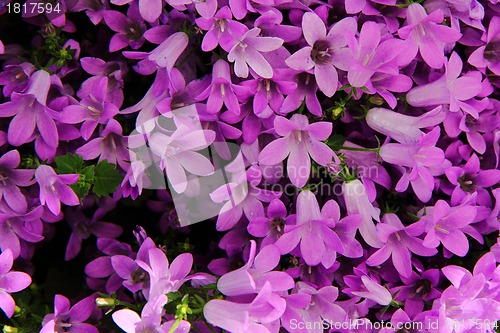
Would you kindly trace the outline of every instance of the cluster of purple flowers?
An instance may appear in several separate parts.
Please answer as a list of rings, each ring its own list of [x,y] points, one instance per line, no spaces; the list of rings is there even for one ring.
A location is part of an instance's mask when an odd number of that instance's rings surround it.
[[[494,332],[500,319],[500,5],[496,0],[57,0],[60,12],[11,12],[9,6],[0,7],[0,304],[4,332],[83,333],[122,331],[129,333],[232,332],[250,333],[391,332],[466,333]],[[39,284],[35,278],[43,269],[34,258],[69,228],[63,260],[85,262],[78,274],[86,276],[85,296],[70,300],[61,294],[53,295],[54,313],[39,313],[23,294],[37,295]],[[199,198],[205,189],[199,179],[216,174],[222,168],[225,182],[210,192],[202,206],[222,205],[218,215],[203,222],[207,234],[196,235],[196,226],[183,226],[179,211],[192,209],[175,202],[175,197]],[[131,227],[110,218],[125,205],[139,210],[133,240]],[[239,173],[232,162],[222,167],[205,151],[210,148],[226,161],[234,157],[229,145],[237,145],[244,170]],[[149,175],[153,167],[167,178],[164,189]],[[19,37],[11,31],[11,24],[27,31]],[[148,148],[142,156],[137,148]]]

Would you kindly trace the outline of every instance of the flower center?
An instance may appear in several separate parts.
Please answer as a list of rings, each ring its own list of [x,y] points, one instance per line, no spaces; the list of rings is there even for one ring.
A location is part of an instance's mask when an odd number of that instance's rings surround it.
[[[490,62],[495,63],[500,62],[500,40],[494,40],[487,44],[486,46],[483,54],[484,58]]]
[[[327,41],[323,40],[319,40],[314,43],[314,44],[310,54],[313,61],[318,64],[324,64],[329,62],[332,55],[330,49],[331,49],[330,45]]]
[[[272,230],[276,230],[279,234],[283,234],[284,230],[285,222],[283,218],[279,217],[273,217],[270,222]]]
[[[461,189],[465,192],[471,193],[474,192],[476,187],[473,180],[474,180],[474,177],[473,176],[468,174],[464,174],[463,176],[459,177],[458,182],[460,186]]]

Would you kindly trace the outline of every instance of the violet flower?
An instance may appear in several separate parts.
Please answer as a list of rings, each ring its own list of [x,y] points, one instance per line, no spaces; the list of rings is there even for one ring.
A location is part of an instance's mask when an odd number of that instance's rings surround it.
[[[498,50],[500,42],[499,36],[500,32],[500,17],[496,16],[493,16],[489,24],[488,31],[486,35],[486,45],[478,47],[469,57],[468,62],[477,68],[483,69],[483,70],[487,68],[497,75],[500,75],[500,58]]]
[[[401,222],[397,215],[391,213],[383,215],[381,223],[376,226],[379,239],[384,243],[384,246],[371,255],[366,261],[367,265],[374,266],[380,265],[391,257],[394,266],[398,272],[402,277],[409,278],[412,273],[412,262],[411,264],[412,253],[422,256],[434,256],[438,251],[434,248],[429,249],[423,246],[422,240],[409,234],[405,229],[405,227]]]
[[[194,4],[196,10],[201,16],[201,17],[209,19],[213,17],[217,9],[218,4],[216,0],[167,0],[167,3],[175,8],[176,7],[182,7],[189,4]]]
[[[270,330],[265,326],[279,320],[285,310],[286,304],[285,300],[271,291],[271,284],[267,282],[257,296],[249,303],[238,303],[230,301],[217,299],[211,300],[206,304],[203,310],[203,314],[207,321],[213,325],[234,333],[260,332],[265,333],[270,333]]]
[[[21,241],[32,243],[39,242],[45,238],[42,236],[43,228],[43,223],[40,218],[42,217],[43,211],[42,206],[38,206],[26,213],[13,215],[0,213],[0,249],[4,252],[9,249],[12,253],[14,259],[20,256],[25,257],[26,255],[26,249],[23,250],[23,247]]]
[[[126,145],[126,139],[122,134],[122,128],[119,122],[112,118],[107,123],[105,127],[101,132],[99,137],[93,139],[76,150],[76,153],[81,156],[86,160],[92,160],[99,157],[99,161],[106,160],[110,163],[120,165],[123,169],[127,170],[129,163],[128,164],[129,154]]]
[[[21,162],[19,153],[16,149],[3,154],[0,158],[0,200],[6,204],[11,209],[17,213],[24,213],[27,208],[27,202],[25,197],[22,193],[18,186],[28,186],[32,184],[32,179],[34,174],[33,170],[16,169]]]
[[[358,179],[352,181],[342,183],[342,191],[348,215],[352,215],[357,214],[361,215],[362,222],[359,227],[360,234],[368,245],[379,249],[383,244],[377,235],[373,220],[380,222],[380,210],[372,205],[369,199],[365,187]]]
[[[58,215],[61,211],[61,203],[71,206],[75,206],[80,204],[80,201],[78,197],[68,185],[76,183],[79,177],[77,174],[65,174],[57,175],[53,168],[47,165],[40,165],[35,172],[35,178],[40,187],[40,192],[39,196],[41,204],[46,206],[53,214]]]
[[[449,27],[440,24],[444,18],[442,10],[437,10],[428,15],[422,5],[414,3],[409,6],[406,11],[407,21],[407,25],[399,29],[398,33],[400,37],[406,41],[405,53],[407,53],[408,58],[413,59],[419,50],[423,59],[430,67],[438,69],[442,67],[444,59],[444,49],[446,44],[455,42],[462,36],[459,32]]]
[[[287,210],[282,201],[278,199],[274,199],[267,208],[266,216],[257,217],[251,220],[247,227],[248,231],[252,236],[259,237],[264,237],[262,241],[262,246],[273,244],[283,235],[285,226],[295,224],[295,214],[291,215],[287,215]]]
[[[139,12],[143,19],[150,23],[154,22],[159,18],[162,13],[164,5],[163,0],[155,0],[151,1],[145,0],[138,1],[139,8]],[[111,0],[112,4],[120,6],[130,3],[133,0]]]
[[[84,97],[78,105],[70,105],[64,108],[62,113],[60,116],[60,122],[68,124],[74,124],[83,123],[80,129],[81,134],[83,139],[89,140],[96,128],[98,124],[105,124],[116,115],[119,113],[118,107],[112,103],[106,101],[106,95],[109,79],[106,77],[101,77],[94,82],[92,92],[90,95]]]
[[[309,266],[315,266],[321,263],[327,268],[331,267],[334,263],[336,258],[336,253],[342,253],[346,250],[341,239],[332,229],[340,217],[340,213],[336,204],[333,200],[328,201],[320,212],[318,203],[316,198],[312,192],[308,190],[303,190],[297,198],[297,224],[293,226],[286,226],[284,234],[278,239],[275,244],[280,250],[282,254],[290,253],[300,242],[300,252],[302,257]],[[350,216],[350,223],[360,224],[359,216]]]
[[[148,301],[143,308],[140,316],[135,312],[129,309],[124,309],[116,311],[112,315],[113,320],[121,329],[127,333],[144,333],[148,332],[169,333],[172,325],[172,323],[162,323],[162,318],[164,314],[164,306],[168,300],[166,295],[160,295]],[[172,332],[179,333],[187,333],[190,329],[190,323],[186,321],[182,320],[176,330]]]
[[[293,184],[298,187],[303,187],[309,178],[311,167],[310,157],[319,164],[325,166],[331,162],[335,153],[321,140],[326,140],[330,135],[332,131],[332,124],[327,122],[318,122],[310,124],[306,116],[299,114],[294,114],[291,119],[277,116],[274,121],[276,133],[282,137],[275,140],[268,144],[261,152],[259,156],[259,162],[265,165],[274,165],[279,163],[288,157],[287,164],[287,172],[290,179]]]
[[[154,133],[149,140],[150,146],[153,152],[160,157],[160,169],[165,171],[168,179],[174,190],[178,193],[182,193],[188,188],[188,182],[186,172],[199,176],[208,176],[214,172],[214,168],[209,159],[202,154],[197,152],[206,148],[213,143],[216,134],[210,130],[194,130],[183,124],[179,124],[179,127],[169,136],[159,132]]]
[[[406,144],[386,143],[380,149],[380,157],[385,161],[394,165],[410,168],[410,171],[403,171],[403,175],[396,186],[396,191],[401,192],[405,191],[410,183],[417,197],[423,202],[428,202],[431,198],[434,187],[434,178],[432,173],[433,169],[441,170],[444,165],[445,159],[443,151],[435,146],[439,138],[440,131],[440,127],[436,127],[431,131],[420,138],[419,143]],[[442,174],[444,170],[438,172]]]
[[[253,28],[245,33],[236,43],[229,52],[227,58],[229,62],[234,62],[234,68],[235,74],[239,77],[245,78],[248,77],[249,71],[249,66],[257,75],[268,79],[273,77],[273,70],[271,66],[261,53],[275,51],[284,44],[282,39],[275,37],[260,37],[260,28]]]
[[[438,200],[434,207],[427,207],[426,210],[427,215],[423,216],[420,221],[413,224],[407,228],[408,232],[413,235],[421,234],[425,230],[427,233],[422,244],[426,247],[431,249],[435,248],[441,243],[448,250],[454,254],[462,257],[466,255],[469,249],[469,243],[464,233],[469,225],[474,222],[477,212],[476,206],[464,206],[450,207],[447,202],[443,200]]]
[[[214,49],[219,45],[228,53],[244,33],[249,30],[245,25],[237,21],[232,20],[232,15],[229,7],[225,6],[218,10],[216,14],[209,18],[205,18],[203,17],[196,19],[196,24],[202,29],[207,31],[205,34],[201,45],[201,49],[206,52],[212,51]]]
[[[134,50],[141,47],[145,40],[143,36],[147,26],[144,24],[136,6],[130,6],[127,12],[127,16],[120,12],[112,10],[108,10],[104,12],[103,17],[106,24],[112,30],[117,33],[111,38],[109,45],[109,52],[115,52],[129,46]]]
[[[13,255],[10,249],[7,249],[0,254],[0,307],[8,318],[13,316],[15,309],[15,302],[10,294],[20,291],[28,287],[31,283],[31,277],[27,274],[23,272],[11,271],[13,263]]]
[[[226,106],[229,111],[239,114],[240,112],[240,107],[238,97],[243,100],[249,97],[250,93],[249,89],[232,83],[229,64],[223,60],[219,60],[213,65],[212,80],[211,86],[209,86],[195,98],[198,102],[207,99],[207,112],[212,114],[220,112],[223,104]]]
[[[304,47],[289,57],[286,61],[287,65],[296,70],[305,71],[311,71],[314,67],[314,74],[318,85],[320,89],[326,96],[331,97],[337,91],[338,83],[338,74],[336,68],[346,71],[350,68],[351,59],[352,55],[347,46],[346,36],[355,34],[357,25],[355,19],[351,18],[346,18],[336,23],[327,34],[326,28],[324,23],[314,12],[308,12],[303,15],[302,24],[303,33],[308,46]]]
[[[348,35],[349,50],[352,52],[353,60],[348,71],[348,81],[354,87],[364,87],[375,73],[383,73],[390,74],[397,76],[399,72],[396,59],[403,50],[404,43],[400,39],[391,38],[381,41],[381,36],[379,24],[369,21],[364,23],[360,31],[359,40],[355,40],[354,35]]]
[[[135,262],[145,271],[149,274],[150,282],[148,289],[143,289],[143,293],[147,300],[153,299],[159,295],[177,291],[181,287],[183,283],[190,279],[187,276],[191,270],[193,262],[192,254],[188,253],[181,254],[174,259],[170,265],[169,261],[164,252],[158,248],[148,250],[149,264],[139,259]]]
[[[417,142],[424,136],[424,132],[419,129],[423,128],[432,127],[441,123],[445,119],[446,113],[442,111],[442,107],[437,107],[432,110],[418,117],[414,117],[382,108],[374,108],[369,110],[366,116],[367,123],[372,129],[389,137],[401,143],[412,143]]]
[[[7,117],[14,116],[9,125],[8,136],[9,143],[15,146],[19,146],[33,140],[35,129],[36,128],[47,145],[51,147],[57,147],[59,143],[59,137],[57,128],[54,119],[57,118],[57,114],[47,106],[47,100],[48,94],[51,84],[50,74],[43,70],[38,70],[32,74],[25,92],[21,93],[13,93],[11,97],[11,102],[3,104],[0,110],[0,117]]]
[[[480,161],[476,154],[472,154],[466,164],[461,167],[455,166],[446,169],[445,173],[448,179],[455,187],[451,195],[451,205],[458,205],[465,197],[474,193],[477,193],[478,201],[486,203],[490,202],[490,196],[488,192],[485,188],[491,187],[500,181],[500,170],[481,170]]]
[[[54,302],[54,313],[45,316],[42,323],[43,326],[39,333],[71,332],[72,331],[86,333],[98,333],[97,328],[90,324],[84,322],[89,318],[96,307],[95,302],[95,296],[90,296],[83,299],[71,307],[70,302],[64,295],[55,295]]]
[[[220,277],[217,283],[217,289],[227,296],[237,296],[251,294],[260,292],[265,284],[270,283],[272,292],[286,291],[294,287],[294,283],[293,278],[285,272],[277,271],[273,270],[279,263],[281,257],[279,249],[272,244],[262,248],[256,256],[256,245],[255,241],[251,241],[250,257],[245,266],[233,271],[227,273]]]
[[[410,90],[407,95],[407,101],[410,105],[418,107],[431,106],[445,104],[450,104],[450,111],[457,111],[462,107],[466,110],[470,109],[463,102],[478,95],[482,91],[481,76],[466,75],[460,76],[462,71],[462,61],[456,52],[453,52],[447,62],[445,62],[445,74],[438,79],[430,83],[416,87]]]

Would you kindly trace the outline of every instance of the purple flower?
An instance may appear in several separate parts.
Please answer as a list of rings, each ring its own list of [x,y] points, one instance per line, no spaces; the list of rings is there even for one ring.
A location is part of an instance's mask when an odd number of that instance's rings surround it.
[[[262,248],[256,256],[256,245],[255,241],[251,241],[250,257],[246,265],[236,270],[227,273],[220,277],[217,284],[217,289],[227,296],[235,296],[251,294],[260,292],[265,285],[269,283],[273,292],[285,291],[293,288],[294,284],[293,278],[285,272],[277,271],[272,271],[279,263],[281,257],[280,252],[276,246],[270,245]]]
[[[259,188],[258,186],[262,181],[262,172],[260,168],[256,166],[252,166],[243,175],[236,175],[233,181],[218,188],[210,194],[212,200],[217,203],[221,203],[227,201],[221,208],[217,221],[217,230],[221,231],[228,230],[235,226],[240,220],[244,213],[246,218],[250,221],[257,217],[264,217],[264,208],[262,202],[269,202],[281,196],[281,192],[272,191]]]
[[[79,198],[67,184],[73,184],[78,181],[79,176],[76,174],[66,174],[58,175],[49,165],[40,165],[35,172],[35,178],[40,188],[40,192],[39,196],[41,204],[46,206],[53,214],[58,215],[61,211],[61,202],[70,206],[75,206],[80,204]]]
[[[71,307],[68,299],[62,295],[55,295],[54,302],[54,313],[45,316],[42,323],[43,326],[40,333],[77,332],[88,333],[98,333],[97,328],[90,324],[84,322],[89,318],[96,307],[95,302],[95,296],[90,296],[83,299]]]
[[[399,74],[396,58],[402,52],[404,43],[401,40],[393,38],[386,39],[381,42],[381,36],[379,24],[369,21],[364,23],[360,31],[359,40],[356,40],[353,35],[348,35],[349,47],[352,53],[353,60],[348,71],[348,80],[351,85],[355,87],[362,87],[366,85],[375,73],[382,73],[391,74],[395,76]]]
[[[108,82],[108,77],[101,77],[94,82],[91,94],[84,97],[78,105],[70,105],[64,108],[62,113],[59,118],[62,123],[73,124],[83,123],[80,129],[81,134],[83,139],[89,140],[96,128],[98,124],[105,124],[119,112],[118,107],[112,103],[106,101]]]
[[[207,31],[204,36],[201,46],[201,49],[206,52],[212,51],[214,49],[219,45],[227,52],[229,52],[240,38],[242,36],[248,31],[248,28],[243,24],[237,21],[232,20],[232,15],[230,10],[227,6],[223,6],[212,18],[205,18],[203,17],[196,19],[196,24],[202,29]]]
[[[422,5],[418,4],[411,4],[407,9],[406,13],[407,19],[407,25],[402,28],[398,31],[399,36],[406,41],[406,46],[404,51],[410,59],[414,59],[419,50],[423,59],[430,67],[438,69],[442,67],[444,59],[444,48],[447,43],[454,43],[462,36],[459,32],[449,27],[440,24],[444,19],[442,10],[437,10],[428,15]]]
[[[34,173],[32,170],[15,169],[20,165],[20,156],[17,150],[13,150],[6,153],[0,157],[0,200],[6,203],[8,207],[17,213],[24,213],[27,208],[27,202],[25,197],[22,193],[18,186],[28,186],[32,184],[32,180]]]
[[[348,215],[361,214],[362,222],[359,227],[360,233],[366,243],[373,247],[378,248],[382,247],[383,244],[377,235],[375,226],[373,220],[380,222],[380,210],[372,205],[368,197],[365,187],[358,179],[352,181],[342,183],[342,190]]]
[[[76,150],[76,153],[81,156],[86,160],[92,160],[99,157],[99,161],[106,160],[110,163],[120,165],[123,169],[127,170],[128,166],[129,153],[126,147],[126,138],[122,134],[122,129],[120,123],[114,119],[110,119],[103,130],[101,131],[100,136],[90,141]]]
[[[213,17],[217,9],[217,0],[167,0],[167,3],[174,7],[185,7],[182,5],[194,4],[196,10],[201,16],[201,17],[209,19]]]
[[[286,226],[284,233],[275,244],[280,250],[282,254],[290,253],[300,242],[300,253],[306,263],[310,266],[315,266],[321,263],[327,268],[331,267],[334,263],[336,258],[336,253],[343,253],[345,248],[339,235],[332,229],[338,221],[340,217],[340,212],[336,203],[332,199],[326,203],[321,211],[316,198],[312,192],[308,190],[303,190],[297,198],[297,224],[292,226]],[[348,217],[349,223],[360,225],[359,215]]]
[[[15,302],[10,294],[16,292],[20,291],[28,287],[31,283],[31,279],[29,275],[23,272],[11,271],[13,263],[13,256],[10,249],[7,249],[0,254],[0,307],[9,319],[15,312]]]
[[[150,23],[155,22],[160,16],[162,12],[164,5],[163,0],[151,0],[153,1],[145,0],[138,1],[140,15],[141,15],[143,19]],[[133,0],[111,0],[112,4],[120,6],[130,3]]]
[[[234,333],[245,333],[249,332],[270,333],[271,331],[266,326],[278,320],[285,311],[286,303],[284,299],[272,292],[270,283],[266,283],[256,297],[249,303],[240,303],[224,300],[215,299],[208,302],[203,309],[203,313],[207,321],[213,325]]]
[[[212,82],[200,95],[195,98],[198,102],[207,99],[207,112],[213,114],[220,112],[223,104],[227,107],[228,110],[236,114],[240,114],[240,107],[238,97],[243,100],[250,96],[250,92],[247,88],[232,83],[229,64],[223,60],[219,60],[213,65]]]
[[[21,254],[23,258],[27,256],[26,245],[22,246],[21,240],[22,241],[33,243],[43,240],[42,231],[43,233],[43,223],[40,219],[43,213],[43,208],[38,206],[27,213],[16,215],[4,214],[0,213],[0,247],[3,252],[9,249],[15,259]]]
[[[387,136],[401,143],[411,143],[418,142],[425,134],[419,129],[435,126],[441,123],[444,119],[446,115],[441,106],[436,108],[418,117],[414,117],[382,108],[374,108],[369,110],[366,117],[367,124],[374,130]]]
[[[364,276],[361,276],[360,290],[356,290],[350,291],[353,295],[369,299],[379,304],[384,306],[389,305],[392,301],[392,296],[390,291],[386,288],[381,285],[365,274]]]
[[[190,271],[193,263],[193,256],[189,253],[184,253],[176,257],[170,265],[169,262],[164,252],[158,248],[148,250],[149,264],[139,259],[136,262],[141,268],[149,274],[150,282],[149,288],[142,291],[147,299],[152,299],[162,294],[167,294],[178,290],[190,277],[186,278]]]
[[[384,244],[384,246],[371,255],[366,261],[367,265],[374,266],[380,265],[391,257],[395,268],[402,277],[409,278],[412,273],[412,265],[411,261],[412,253],[422,256],[434,256],[437,252],[436,248],[428,249],[422,245],[422,240],[409,234],[405,229],[405,227],[401,222],[397,215],[391,213],[385,214],[382,218],[382,222],[376,225],[378,237]]]
[[[461,167],[456,166],[446,169],[445,173],[448,179],[455,187],[451,195],[451,205],[458,205],[465,197],[474,193],[477,193],[478,201],[488,204],[490,203],[490,196],[488,192],[485,188],[495,185],[500,181],[500,170],[481,170],[479,159],[476,154],[472,154],[466,164]]]
[[[427,233],[422,244],[428,248],[434,249],[441,243],[448,250],[454,254],[462,257],[466,255],[469,249],[469,243],[464,233],[469,225],[474,222],[477,212],[476,206],[464,206],[450,207],[447,202],[443,200],[439,200],[434,207],[426,207],[426,215],[421,218],[420,221],[415,223],[406,229],[411,234],[416,235],[421,234],[424,229]]]
[[[135,312],[129,309],[124,309],[114,312],[112,316],[113,320],[121,329],[127,333],[144,333],[148,332],[169,333],[172,323],[162,323],[162,318],[164,314],[164,306],[168,300],[166,295],[160,295],[147,302],[142,311],[140,316]],[[182,320],[175,331],[176,333],[189,332],[190,326],[189,322]]]
[[[261,31],[259,28],[253,28],[245,33],[236,43],[229,52],[227,58],[229,62],[234,62],[234,70],[236,75],[243,78],[248,77],[249,71],[248,66],[258,75],[268,79],[273,77],[273,69],[261,52],[270,52],[278,49],[283,43],[282,39],[275,37],[260,37],[259,35]]]
[[[186,172],[199,176],[206,176],[214,173],[214,168],[211,162],[203,154],[196,152],[206,148],[215,140],[215,133],[210,130],[193,129],[183,124],[179,124],[179,127],[169,136],[159,132],[154,133],[149,140],[151,149],[156,155],[160,157],[160,168],[165,171],[168,179],[174,190],[178,193],[182,193],[187,189],[188,183]]]
[[[9,117],[15,115],[9,124],[8,137],[9,143],[15,146],[19,146],[33,140],[35,128],[37,129],[46,144],[51,147],[57,147],[59,143],[59,137],[57,128],[54,120],[57,116],[56,112],[46,105],[48,94],[51,84],[50,74],[43,70],[38,70],[31,76],[25,92],[21,93],[13,93],[11,97],[11,101],[2,105],[0,113],[0,117]]]
[[[445,64],[446,72],[440,78],[430,83],[416,87],[410,90],[407,95],[407,101],[410,105],[418,107],[446,104],[450,104],[450,111],[458,111],[461,107],[465,110],[471,110],[464,102],[478,95],[482,91],[481,76],[473,75],[472,74],[460,76],[462,69],[462,61],[457,53],[453,52],[448,60]]]
[[[3,92],[4,96],[11,96],[12,92],[16,92],[20,93],[26,88],[29,82],[30,77],[36,69],[31,63],[25,62],[18,65],[9,65],[5,66],[0,74],[0,85],[4,85]]]
[[[91,220],[80,210],[73,209],[70,214],[66,214],[66,219],[72,230],[66,249],[65,260],[70,260],[77,256],[81,249],[82,241],[89,238],[91,234],[97,237],[108,238],[116,238],[120,236],[123,230],[120,226],[113,223],[98,221],[104,216],[105,212],[101,210],[96,212]]]
[[[249,233],[253,236],[258,237],[265,237],[262,241],[262,246],[275,243],[284,232],[285,225],[291,225],[295,224],[295,215],[288,215],[286,208],[282,201],[278,199],[274,199],[267,208],[267,212],[266,216],[257,217],[251,220],[247,228]]]
[[[291,119],[277,116],[274,122],[276,133],[282,137],[275,140],[268,144],[261,152],[259,156],[259,162],[265,165],[274,165],[279,163],[288,157],[287,164],[287,172],[290,179],[293,184],[298,187],[303,187],[309,178],[311,167],[310,157],[319,164],[324,166],[330,163],[335,153],[321,140],[326,140],[330,135],[332,131],[332,124],[328,122],[317,122],[310,125],[306,115],[294,114]]]
[[[402,169],[403,174],[396,186],[396,191],[401,192],[406,191],[410,182],[417,197],[423,202],[428,202],[431,198],[434,187],[434,179],[432,171],[437,171],[436,175],[444,173],[443,167],[445,160],[443,151],[435,146],[439,138],[440,131],[440,127],[436,127],[431,131],[420,138],[419,143],[404,144],[388,143],[381,146],[380,155],[383,160],[394,165],[410,168],[410,172],[403,168]]]
[[[306,72],[302,72],[294,76],[294,81],[297,85],[297,87],[294,91],[290,92],[283,102],[283,104],[279,112],[281,114],[287,114],[298,109],[304,101],[308,110],[314,115],[319,117],[323,117],[323,111],[317,96],[318,86],[314,75]]]
[[[138,11],[136,6],[130,6],[127,12],[127,16],[120,12],[112,10],[108,10],[104,12],[103,17],[106,24],[112,30],[117,33],[111,38],[109,44],[109,52],[115,52],[129,46],[133,49],[137,49],[141,47],[145,40],[143,36],[146,28]]]
[[[354,18],[346,18],[336,23],[327,34],[326,28],[324,23],[316,13],[307,12],[303,15],[302,24],[303,33],[308,46],[304,47],[289,57],[286,61],[287,65],[296,70],[305,71],[311,71],[314,67],[314,74],[318,85],[320,89],[326,96],[331,97],[337,91],[338,81],[338,74],[336,68],[346,71],[349,69],[352,56],[350,50],[346,48],[347,44],[346,36],[356,33],[357,25]]]
[[[486,45],[478,47],[469,57],[468,62],[477,68],[483,69],[487,68],[497,75],[500,75],[500,57],[498,51],[500,41],[498,37],[500,33],[500,17],[496,16],[493,16],[489,24],[488,31],[486,35]]]

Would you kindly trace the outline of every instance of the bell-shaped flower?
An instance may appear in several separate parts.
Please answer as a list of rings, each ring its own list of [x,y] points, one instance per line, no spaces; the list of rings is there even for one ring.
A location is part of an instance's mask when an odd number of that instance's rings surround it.
[[[342,191],[345,202],[348,215],[360,214],[361,218],[361,223],[359,227],[359,232],[366,243],[373,247],[380,248],[383,244],[377,235],[375,225],[373,220],[380,222],[380,210],[372,205],[370,201],[365,187],[361,181],[356,179],[356,180],[342,183]]]
[[[149,143],[153,153],[160,157],[160,169],[165,171],[167,177],[174,190],[178,193],[182,193],[187,189],[188,183],[186,171],[193,175],[202,176],[208,176],[214,172],[214,168],[209,159],[198,151],[205,149],[215,140],[215,133],[210,130],[192,129],[184,124],[179,124],[179,127],[170,135],[165,134],[158,131],[152,134],[149,140]]]
[[[184,282],[185,282],[190,278],[186,278],[190,271],[193,263],[193,256],[189,253],[184,253],[176,257],[170,264],[164,252],[158,248],[149,249],[148,255],[149,259],[149,264],[139,259],[135,262],[145,271],[149,274],[150,281],[150,285],[148,289],[142,289],[146,299],[152,299],[162,294],[167,294],[178,290]]]
[[[268,79],[273,77],[273,70],[271,66],[261,53],[265,53],[277,50],[283,43],[282,39],[275,37],[265,37],[259,36],[261,31],[259,28],[253,28],[245,33],[236,43],[229,52],[227,58],[229,62],[234,62],[234,68],[235,74],[239,77],[245,78],[248,77],[249,71],[249,66],[257,75]]]
[[[402,144],[396,143],[385,143],[380,149],[380,155],[383,160],[396,166],[403,167],[403,174],[396,187],[396,191],[401,192],[406,191],[410,182],[416,195],[421,201],[425,202],[430,201],[434,187],[434,179],[433,175],[429,169],[437,169],[443,166],[445,161],[444,152],[435,145],[439,138],[440,132],[440,127],[435,127],[432,131],[421,137],[418,143],[406,143]],[[407,172],[405,168],[410,168]]]
[[[0,157],[0,200],[16,213],[24,213],[27,208],[27,202],[25,197],[22,193],[18,186],[26,186],[31,185],[34,173],[32,170],[16,169],[21,162],[19,152],[16,150],[12,150],[7,152]]]
[[[300,242],[300,253],[305,262],[310,266],[315,266],[321,263],[327,268],[331,267],[334,263],[336,258],[336,253],[343,253],[345,248],[339,235],[333,230],[340,217],[340,212],[336,203],[332,199],[326,203],[321,211],[315,195],[310,190],[303,190],[297,198],[297,224],[292,226],[285,226],[285,232],[275,244],[280,250],[282,254],[290,253]],[[357,227],[361,223],[359,214],[345,218],[350,220],[348,221]]]
[[[31,277],[27,274],[23,272],[11,271],[13,263],[13,256],[10,249],[7,249],[0,254],[0,307],[8,318],[13,316],[15,309],[15,302],[10,294],[20,291],[28,287],[31,283]]]
[[[338,77],[337,68],[346,71],[350,68],[352,57],[351,52],[347,47],[347,41],[345,36],[354,35],[357,29],[357,24],[354,18],[349,17],[339,21],[330,29],[328,33],[324,23],[316,13],[312,12],[307,12],[303,15],[302,22],[302,29],[307,45],[289,57],[286,61],[287,65],[295,70],[304,71],[309,71],[314,69],[314,74],[319,88],[326,96],[331,97],[337,91],[338,85]]]
[[[33,141],[35,129],[37,129],[46,144],[51,147],[57,147],[59,143],[59,137],[57,128],[54,120],[57,116],[56,112],[47,106],[47,99],[51,83],[51,78],[49,73],[43,70],[38,70],[32,74],[25,92],[21,93],[13,93],[11,97],[11,102],[5,103],[0,107],[0,117],[7,117],[14,116],[9,125],[8,134],[8,140],[11,145],[18,146]]]
[[[436,254],[437,250],[433,248],[431,249],[427,248],[422,245],[422,240],[409,234],[405,231],[405,227],[401,222],[397,215],[392,213],[383,215],[381,223],[376,226],[379,239],[384,243],[384,246],[371,255],[366,261],[367,265],[374,266],[380,265],[391,257],[394,266],[398,272],[402,277],[409,278],[412,273],[412,265],[411,261],[412,253],[422,256],[432,256]]]
[[[80,204],[80,201],[78,197],[68,185],[73,184],[78,181],[79,176],[76,174],[65,174],[57,175],[53,168],[47,165],[40,165],[35,172],[35,178],[40,188],[40,192],[39,196],[41,204],[46,206],[53,214],[58,215],[61,211],[61,203],[71,206],[75,206]]]
[[[129,309],[124,309],[116,311],[112,315],[113,320],[121,329],[127,333],[144,333],[148,332],[169,333],[173,323],[167,322],[162,323],[162,319],[164,314],[164,307],[168,300],[166,295],[158,295],[158,296],[148,301],[143,308],[140,316],[136,312]],[[179,333],[183,332],[188,333],[190,328],[189,322],[182,320],[174,332]]]
[[[273,245],[269,245],[261,249],[256,256],[256,243],[252,239],[249,259],[246,265],[234,271],[229,272],[220,277],[217,284],[217,289],[227,296],[234,296],[251,294],[260,292],[266,283],[270,283],[273,292],[285,291],[293,288],[294,284],[293,278],[285,272],[277,271],[272,270],[279,264],[281,256],[278,248]]]
[[[419,4],[415,3],[408,6],[406,11],[407,25],[399,29],[398,33],[400,37],[406,41],[406,46],[404,50],[407,54],[408,58],[414,59],[418,51],[426,63],[433,68],[438,69],[442,67],[444,59],[444,49],[446,44],[453,43],[460,39],[462,34],[450,27],[440,24],[444,19],[444,13],[439,9],[434,11],[428,15],[424,7]]]
[[[233,333],[246,333],[250,332],[269,333],[272,331],[265,327],[280,319],[284,312],[286,307],[286,301],[272,291],[271,283],[267,282],[257,296],[249,303],[238,303],[230,301],[217,299],[211,300],[206,304],[203,310],[204,317],[211,324]]]
[[[383,108],[373,108],[368,111],[366,118],[367,123],[372,129],[389,137],[401,143],[411,143],[418,142],[425,133],[419,129],[424,128],[433,127],[441,123],[445,119],[446,115],[440,106],[418,117],[410,116]]]
[[[306,116],[301,114],[294,114],[291,119],[278,116],[274,119],[274,124],[276,132],[281,137],[269,143],[261,152],[259,156],[259,162],[265,165],[274,165],[279,163],[288,157],[287,164],[287,172],[290,179],[293,184],[298,187],[303,187],[306,183],[310,176],[311,164],[310,157],[319,164],[325,166],[332,161],[335,154],[322,140],[326,140],[330,135],[332,131],[332,124],[328,122],[317,122],[310,124]]]
[[[416,87],[410,90],[407,94],[406,99],[409,104],[416,107],[421,107],[448,104],[450,105],[450,111],[457,111],[464,105],[464,101],[468,100],[478,95],[482,91],[481,75],[461,75],[463,65],[462,61],[457,53],[453,52],[447,62],[445,62],[445,74],[436,80],[427,84]],[[465,111],[471,107],[464,107]]]
[[[96,308],[95,297],[91,296],[83,299],[71,307],[70,302],[67,298],[62,295],[56,295],[54,299],[54,313],[45,316],[42,323],[43,326],[39,333],[69,332],[73,331],[75,332],[98,333],[97,328],[92,325],[85,322]]]

